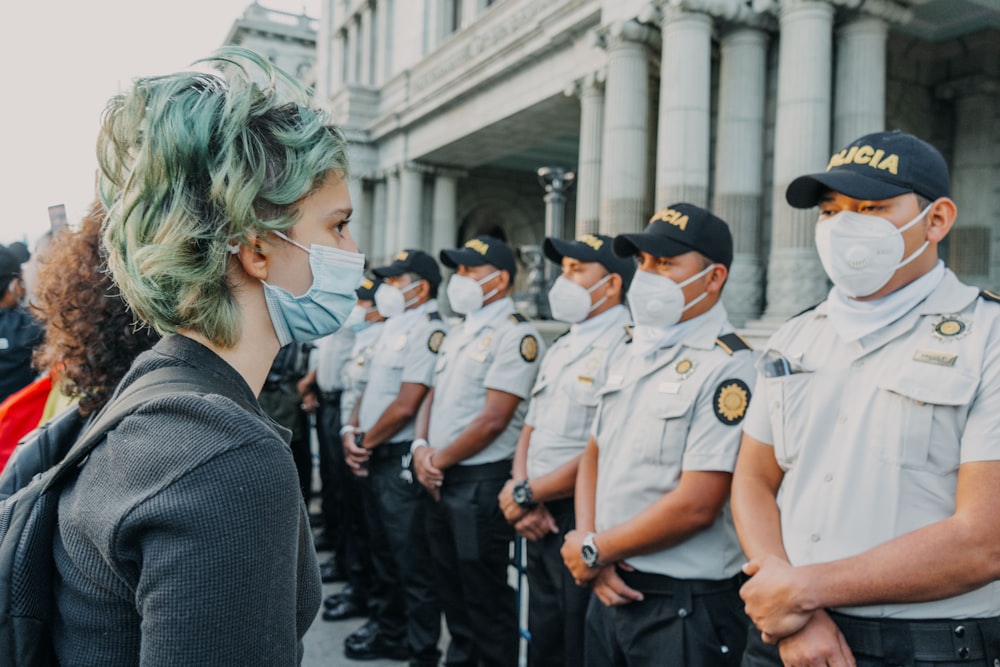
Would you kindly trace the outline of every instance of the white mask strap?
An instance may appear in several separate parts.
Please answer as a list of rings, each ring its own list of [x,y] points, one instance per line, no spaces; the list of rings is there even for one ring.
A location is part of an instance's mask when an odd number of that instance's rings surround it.
[[[702,277],[714,268],[715,264],[713,263],[700,272],[692,276],[677,285],[682,288],[690,284],[696,280]]]
[[[307,254],[311,254],[312,251],[308,248],[297,242],[286,235],[280,231],[274,230],[273,233],[277,236],[306,252]]]

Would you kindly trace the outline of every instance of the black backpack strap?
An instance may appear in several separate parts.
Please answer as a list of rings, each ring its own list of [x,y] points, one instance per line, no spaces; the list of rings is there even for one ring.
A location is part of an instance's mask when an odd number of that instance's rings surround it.
[[[108,403],[83,430],[79,438],[56,468],[44,491],[59,487],[82,463],[109,431],[113,430],[124,418],[149,401],[169,395],[181,393],[196,393],[200,394],[215,393],[228,397],[249,410],[254,410],[234,389],[232,385],[209,373],[190,367],[172,366],[154,370],[142,376]]]

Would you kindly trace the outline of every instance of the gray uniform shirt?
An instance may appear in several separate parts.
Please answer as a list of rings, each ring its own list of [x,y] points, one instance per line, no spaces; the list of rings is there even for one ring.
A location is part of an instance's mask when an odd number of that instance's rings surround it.
[[[378,342],[385,327],[385,322],[376,322],[356,334],[354,346],[349,360],[343,370],[343,392],[341,398],[341,415],[343,424],[350,423],[352,413],[358,399],[364,390],[367,380],[371,351]]]
[[[434,374],[434,395],[430,418],[428,440],[431,447],[445,448],[481,414],[485,406],[487,390],[494,389],[527,399],[535,381],[541,357],[545,350],[543,341],[534,326],[517,314],[511,299],[505,298],[485,306],[473,320],[451,330],[440,349]],[[505,430],[483,450],[463,461],[459,465],[483,464],[513,458],[527,406],[522,401]]]
[[[792,565],[805,565],[850,557],[909,532],[953,515],[958,468],[964,462],[1000,460],[1000,305],[979,297],[978,289],[963,284],[949,271],[931,294],[898,321],[855,342],[845,344],[828,324],[826,303],[789,321],[769,340],[769,348],[790,360],[794,374],[759,378],[744,428],[751,437],[771,446],[784,475],[778,497],[783,542]],[[1000,584],[992,583],[977,590],[945,600],[848,608],[842,611],[869,617],[926,618],[990,617],[1000,615]]]
[[[538,376],[532,391],[525,423],[533,428],[527,454],[527,473],[529,478],[535,478],[549,473],[581,454],[587,443],[598,403],[598,391],[605,383],[609,366],[616,357],[622,354],[622,347],[630,337],[627,327],[631,319],[625,306],[616,306],[595,317],[573,326],[568,333],[558,339],[544,356]]]
[[[327,392],[342,390],[344,386],[344,367],[351,358],[356,336],[355,332],[348,328],[342,328],[336,332],[319,340],[310,358],[310,365],[316,369],[316,383],[320,391]]]
[[[733,471],[741,435],[739,425],[749,400],[749,384],[754,379],[754,354],[749,350],[730,351],[717,339],[734,331],[720,303],[694,320],[685,337],[673,346],[647,355],[638,354],[627,345],[623,357],[611,366],[605,386],[601,390],[594,431],[599,450],[595,506],[595,525],[598,532],[626,522],[678,486],[683,471]],[[627,563],[638,570],[685,579],[724,579],[736,575],[744,561],[727,504],[711,526],[668,550],[627,558]]]
[[[368,431],[397,397],[402,383],[411,383],[431,386],[438,352],[445,338],[446,326],[438,314],[436,301],[429,301],[420,306],[388,320],[378,342],[372,348],[370,353],[368,378],[361,401],[359,416],[359,426],[362,431]],[[402,429],[391,438],[392,442],[412,441],[414,437],[414,423],[411,419]]]

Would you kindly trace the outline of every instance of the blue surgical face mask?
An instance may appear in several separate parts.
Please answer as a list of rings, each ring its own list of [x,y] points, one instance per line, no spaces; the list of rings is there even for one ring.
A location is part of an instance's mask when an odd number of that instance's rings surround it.
[[[313,278],[312,284],[303,296],[295,296],[283,288],[262,281],[267,308],[280,345],[283,346],[291,342],[309,342],[333,333],[339,329],[348,317],[357,300],[355,290],[362,279],[365,259],[363,254],[344,251],[333,247],[315,244],[307,248],[280,232],[274,231],[276,235],[306,252],[308,256]]]

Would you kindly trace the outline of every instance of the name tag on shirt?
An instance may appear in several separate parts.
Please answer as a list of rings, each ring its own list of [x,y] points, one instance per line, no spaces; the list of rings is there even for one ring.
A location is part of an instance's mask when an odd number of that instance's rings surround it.
[[[607,387],[620,387],[624,380],[624,375],[612,374],[608,376],[606,384]]]
[[[953,367],[957,359],[957,354],[944,352],[934,350],[918,349],[913,358],[915,361],[948,367]]]
[[[471,359],[472,359],[480,363],[484,363],[487,358],[487,353],[479,353],[470,355]]]
[[[658,391],[661,393],[672,394],[676,394],[679,392],[681,385],[677,382],[661,382],[658,387]]]

